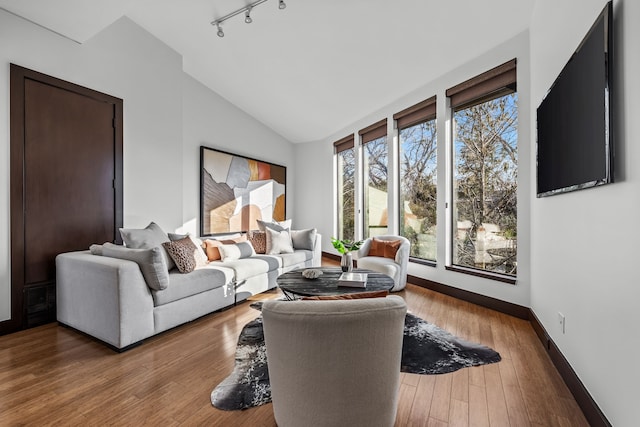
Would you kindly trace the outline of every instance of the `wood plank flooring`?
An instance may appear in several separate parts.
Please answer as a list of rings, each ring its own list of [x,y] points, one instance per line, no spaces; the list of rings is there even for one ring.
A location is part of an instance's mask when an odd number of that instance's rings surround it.
[[[238,335],[242,327],[260,313],[244,304],[213,314],[150,339],[141,346],[120,354],[74,331],[52,324],[0,337],[0,426],[29,425],[94,425],[275,426],[271,404],[243,411],[222,411],[212,407],[209,400],[211,390],[231,372]],[[412,285],[399,294],[404,297],[411,312],[465,339],[491,346],[500,352],[503,360],[496,364],[459,370],[451,374],[429,375],[401,374],[400,398],[396,426],[589,426],[583,414],[552,364],[529,323],[521,320]],[[263,294],[258,298],[278,298],[279,290]]]

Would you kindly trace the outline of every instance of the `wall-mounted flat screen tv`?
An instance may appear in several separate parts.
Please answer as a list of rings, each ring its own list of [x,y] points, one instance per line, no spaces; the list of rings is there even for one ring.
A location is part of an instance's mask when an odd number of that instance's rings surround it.
[[[537,196],[542,197],[602,185],[613,182],[613,141],[611,129],[611,82],[612,76],[613,14],[612,2],[609,2],[563,69],[537,110]]]

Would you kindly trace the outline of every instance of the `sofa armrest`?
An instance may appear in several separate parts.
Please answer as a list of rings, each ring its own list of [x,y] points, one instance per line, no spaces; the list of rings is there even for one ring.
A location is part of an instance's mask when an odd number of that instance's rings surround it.
[[[406,270],[408,262],[410,255],[410,243],[404,242],[399,248],[394,259],[396,263],[402,266],[404,270]]]
[[[86,251],[60,254],[56,257],[57,297],[57,317],[58,321],[97,338],[119,349],[126,347],[154,334],[153,299],[150,291],[137,264],[132,261],[94,255]]]
[[[321,235],[320,233],[316,233],[316,239],[314,244],[313,255],[313,260],[312,267],[319,267],[321,266],[322,258],[322,242]]]
[[[354,253],[354,259],[358,260],[356,259],[362,258],[368,256],[370,250],[371,242],[371,238],[365,240],[361,247]]]

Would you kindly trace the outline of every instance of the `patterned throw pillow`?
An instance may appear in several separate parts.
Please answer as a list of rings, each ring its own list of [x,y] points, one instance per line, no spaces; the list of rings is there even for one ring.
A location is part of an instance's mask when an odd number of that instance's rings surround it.
[[[193,242],[196,247],[194,254],[196,262],[196,268],[204,266],[209,262],[206,254],[204,249],[202,240],[189,234],[184,234],[168,233],[170,241],[175,241],[183,239],[187,236]]]
[[[188,237],[182,238],[184,239],[162,243],[162,245],[169,254],[175,263],[180,273],[188,273],[193,271],[196,266],[196,259],[194,254],[198,249],[191,239]]]
[[[260,231],[249,231],[248,239],[251,243],[257,255],[258,254],[266,254],[266,232]]]

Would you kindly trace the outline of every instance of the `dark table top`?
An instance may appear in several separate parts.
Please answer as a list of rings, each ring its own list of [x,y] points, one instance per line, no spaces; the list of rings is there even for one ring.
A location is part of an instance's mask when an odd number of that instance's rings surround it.
[[[385,290],[389,290],[394,286],[394,282],[392,278],[384,274],[364,269],[354,269],[353,272],[360,273],[367,273],[367,278],[366,287],[354,287],[338,286],[338,279],[342,273],[340,267],[314,267],[322,271],[323,275],[315,279],[307,279],[302,276],[302,272],[308,268],[305,268],[291,271],[280,275],[277,279],[278,286],[286,293],[290,293],[305,296],[324,296]]]

